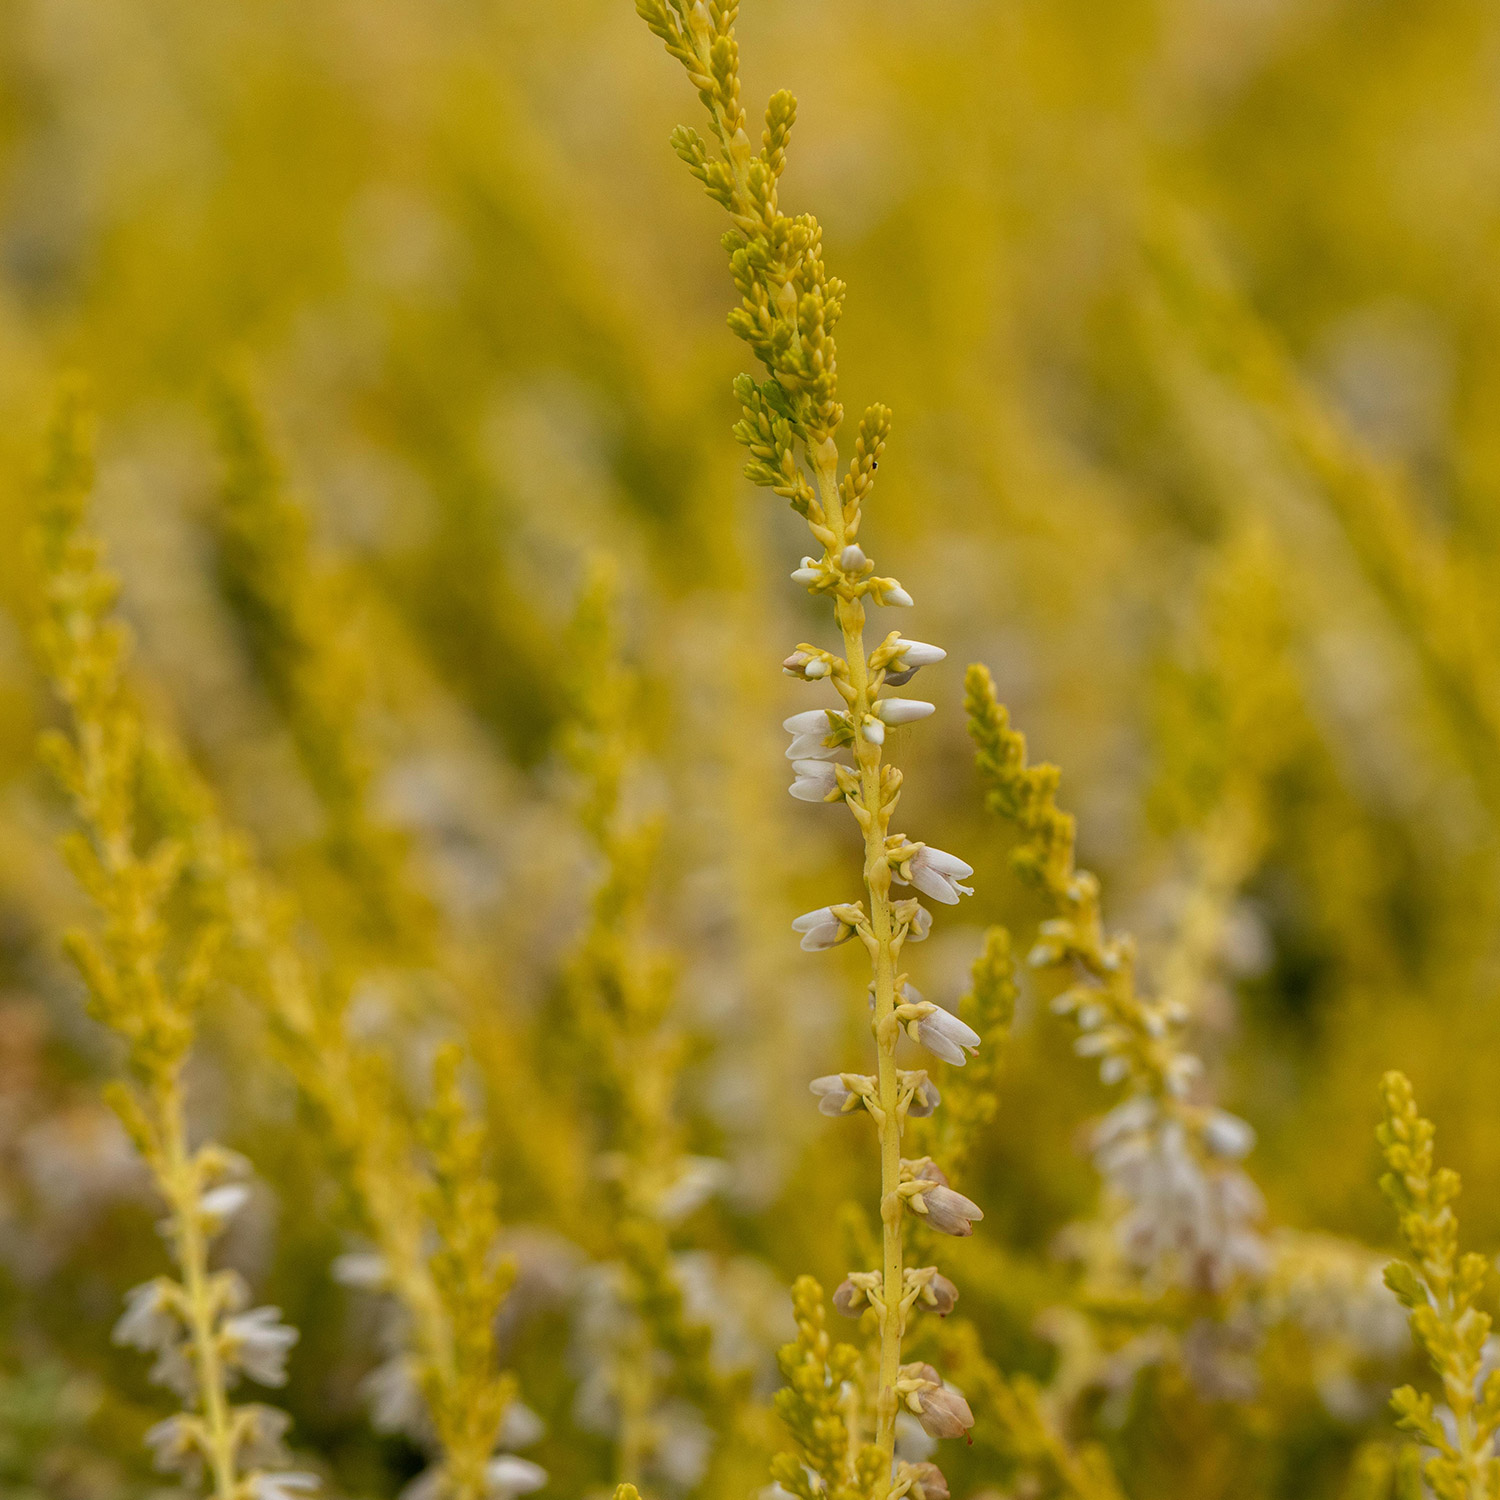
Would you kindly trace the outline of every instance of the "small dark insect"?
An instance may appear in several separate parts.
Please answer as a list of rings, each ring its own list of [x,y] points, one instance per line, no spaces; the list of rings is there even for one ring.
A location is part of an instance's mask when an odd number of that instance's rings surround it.
[[[872,460],[871,465],[872,470],[878,469],[878,460]]]

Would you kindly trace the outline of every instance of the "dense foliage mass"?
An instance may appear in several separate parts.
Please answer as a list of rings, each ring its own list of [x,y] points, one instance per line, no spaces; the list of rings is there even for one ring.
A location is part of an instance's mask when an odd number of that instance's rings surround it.
[[[17,1500],[514,1500],[522,1495],[658,1500],[1500,1500],[1496,1110],[1500,904],[1500,353],[1493,282],[1496,16],[1476,3],[977,0],[693,0],[166,6],[158,0],[19,0],[1,15],[0,547],[0,1495]]]

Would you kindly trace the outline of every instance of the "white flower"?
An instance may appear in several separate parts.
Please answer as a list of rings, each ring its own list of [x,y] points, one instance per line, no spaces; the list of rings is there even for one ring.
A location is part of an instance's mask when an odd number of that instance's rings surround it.
[[[836,1117],[857,1108],[861,1096],[849,1088],[844,1075],[826,1075],[810,1081],[809,1089],[818,1099],[818,1107],[821,1114]]]
[[[197,1445],[196,1427],[193,1421],[180,1413],[162,1421],[149,1428],[144,1436],[145,1445],[152,1450],[154,1467],[165,1472],[179,1472],[194,1478],[201,1469],[202,1455]]]
[[[973,888],[959,883],[974,873],[972,867],[962,860],[944,851],[922,845],[904,868],[910,873],[901,883],[909,883],[931,898],[945,904],[957,904],[960,894],[973,895]]]
[[[200,1212],[210,1221],[212,1231],[216,1232],[224,1226],[232,1216],[238,1212],[250,1198],[250,1189],[246,1184],[236,1182],[223,1184],[204,1193],[199,1203]]]
[[[183,1337],[184,1328],[177,1314],[176,1284],[165,1278],[160,1277],[130,1289],[125,1295],[126,1309],[115,1325],[112,1334],[112,1342],[144,1351],[161,1351],[171,1348]]]
[[[865,720],[860,727],[861,736],[868,742],[879,745],[883,744],[885,739],[885,727],[881,721],[872,717]]]
[[[822,576],[822,569],[817,560],[811,557],[804,557],[799,568],[790,575],[793,581],[808,585],[816,584]]]
[[[793,762],[794,780],[789,790],[795,799],[813,803],[827,802],[839,792],[837,767],[829,761],[818,759],[800,759]]]
[[[1213,1155],[1228,1160],[1239,1160],[1249,1153],[1255,1142],[1255,1132],[1247,1122],[1227,1112],[1217,1109],[1212,1111],[1202,1127],[1202,1137],[1205,1148]]]
[[[854,928],[843,920],[830,905],[801,915],[791,924],[794,931],[802,933],[801,948],[809,952],[824,951],[838,945],[853,936]]]
[[[843,548],[839,561],[840,568],[847,573],[856,573],[868,567],[868,559],[860,547],[856,544],[851,543]]]
[[[297,1471],[257,1474],[251,1481],[250,1494],[253,1500],[296,1500],[296,1494],[311,1494],[320,1488],[320,1481],[315,1474]]]
[[[285,1384],[287,1355],[299,1336],[296,1330],[280,1322],[280,1308],[264,1306],[224,1320],[225,1361],[237,1365],[252,1379],[263,1385],[278,1386]]]
[[[677,1178],[659,1197],[656,1204],[656,1216],[664,1222],[673,1223],[687,1216],[710,1197],[725,1182],[727,1165],[719,1159],[702,1156],[687,1156],[682,1159],[680,1172]]]
[[[512,1400],[507,1406],[499,1429],[498,1443],[508,1449],[527,1447],[538,1441],[545,1435],[546,1426],[542,1418],[521,1400]]]
[[[344,1286],[367,1291],[383,1291],[389,1284],[388,1272],[384,1257],[372,1252],[350,1252],[338,1256],[332,1264],[332,1274],[335,1281]]]
[[[369,1403],[371,1425],[381,1433],[403,1433],[420,1441],[427,1436],[428,1423],[425,1403],[413,1375],[409,1360],[397,1354],[377,1366],[361,1381],[361,1389]]]
[[[917,942],[924,941],[929,936],[932,924],[932,915],[924,908],[917,904],[910,920],[910,926],[906,936],[906,941]]]
[[[886,698],[878,701],[874,706],[874,712],[887,725],[894,726],[917,721],[932,715],[936,706],[929,702],[902,698]]]
[[[915,1023],[915,1039],[927,1050],[943,1060],[961,1067],[967,1062],[966,1048],[970,1054],[977,1052],[981,1042],[979,1034],[951,1012],[939,1007]]]
[[[829,759],[839,754],[839,745],[825,745],[825,740],[834,730],[827,710],[809,710],[792,716],[783,722],[783,728],[794,737],[786,753],[787,758],[795,761],[801,759]]]
[[[511,1500],[515,1497],[533,1492],[545,1486],[548,1481],[548,1473],[535,1463],[510,1454],[500,1454],[488,1462],[485,1469],[485,1487],[488,1500]]]
[[[239,1457],[241,1467],[251,1469],[278,1468],[291,1461],[283,1440],[291,1424],[291,1417],[279,1409],[258,1403],[235,1406],[235,1419],[241,1426]]]
[[[914,599],[906,590],[893,580],[876,580],[872,589],[879,603],[886,606],[909,607],[914,606]]]

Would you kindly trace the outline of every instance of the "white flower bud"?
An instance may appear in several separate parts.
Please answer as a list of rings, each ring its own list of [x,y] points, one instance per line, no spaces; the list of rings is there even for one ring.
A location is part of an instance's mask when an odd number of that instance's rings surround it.
[[[874,707],[874,712],[885,724],[894,726],[917,721],[926,718],[935,712],[935,705],[924,701],[899,698],[887,698],[879,701]]]
[[[910,607],[914,606],[914,599],[904,588],[897,584],[883,590],[879,596],[879,602],[885,606]]]
[[[927,1434],[936,1438],[954,1438],[964,1436],[975,1423],[972,1411],[964,1397],[949,1387],[939,1385],[937,1389],[921,1391],[915,1398],[918,1405],[918,1418]]]
[[[983,1219],[982,1210],[968,1198],[944,1184],[940,1183],[923,1190],[921,1197],[926,1207],[925,1221],[929,1227],[939,1232],[956,1237],[972,1236],[972,1223]]]
[[[804,557],[799,568],[791,573],[792,580],[802,584],[809,585],[817,583],[822,575],[815,559],[811,557]]]
[[[885,726],[879,719],[869,718],[862,723],[860,730],[862,736],[867,742],[882,746],[885,739]]]
[[[896,642],[896,653],[887,664],[885,671],[885,683],[889,686],[901,686],[910,680],[921,667],[939,662],[946,658],[947,652],[941,648],[925,643],[901,639]]]
[[[839,560],[841,569],[846,573],[856,573],[868,567],[868,559],[859,546],[852,543],[843,548]]]

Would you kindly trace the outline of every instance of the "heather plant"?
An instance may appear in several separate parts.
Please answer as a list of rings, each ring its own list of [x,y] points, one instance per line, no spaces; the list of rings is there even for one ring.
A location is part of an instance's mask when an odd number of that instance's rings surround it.
[[[319,1488],[316,1475],[286,1468],[286,1414],[259,1402],[234,1404],[230,1394],[244,1376],[271,1388],[285,1383],[287,1355],[298,1337],[273,1306],[250,1307],[250,1290],[236,1271],[212,1266],[210,1248],[250,1196],[251,1165],[237,1153],[189,1134],[184,1074],[200,1009],[213,990],[214,956],[225,934],[211,921],[174,921],[172,901],[182,882],[185,850],[176,839],[154,836],[141,814],[142,722],[124,687],[126,636],[110,614],[115,588],[83,523],[91,482],[91,460],[80,396],[64,396],[52,432],[34,539],[44,595],[39,644],[69,723],[43,740],[43,755],[72,803],[78,827],[64,841],[67,861],[103,919],[98,936],[78,929],[67,937],[67,948],[87,987],[91,1012],[122,1043],[123,1071],[107,1091],[166,1208],[162,1230],[176,1271],[132,1288],[113,1337],[155,1357],[151,1378],[177,1395],[183,1410],[159,1422],[145,1435],[160,1468],[205,1480],[215,1500],[276,1500]]]
[[[831,903],[798,917],[792,925],[806,951],[827,951],[856,936],[868,952],[876,1072],[828,1074],[811,1082],[823,1114],[868,1116],[874,1125],[881,1163],[881,1264],[852,1271],[834,1296],[842,1311],[873,1307],[878,1329],[878,1364],[871,1390],[838,1412],[853,1366],[825,1367],[812,1299],[817,1283],[799,1283],[805,1358],[782,1356],[796,1398],[782,1410],[799,1442],[799,1456],[778,1460],[773,1470],[780,1485],[811,1500],[815,1475],[838,1494],[938,1494],[944,1479],[934,1465],[894,1465],[897,1415],[909,1409],[933,1438],[961,1437],[974,1423],[968,1404],[930,1363],[903,1361],[902,1344],[913,1312],[946,1314],[959,1294],[935,1266],[906,1265],[907,1221],[911,1216],[942,1235],[968,1236],[983,1214],[931,1156],[907,1157],[902,1150],[906,1121],[932,1114],[941,1100],[925,1069],[900,1068],[896,1046],[903,1029],[933,1056],[961,1066],[982,1041],[977,1030],[921,995],[899,966],[904,946],[928,938],[933,916],[920,900],[892,889],[906,886],[940,904],[957,904],[973,868],[956,856],[890,829],[904,778],[884,757],[888,730],[929,717],[933,704],[888,693],[947,653],[891,629],[871,651],[865,644],[866,606],[905,608],[914,600],[895,578],[879,576],[858,539],[890,428],[890,411],[879,404],[866,410],[843,475],[836,436],[841,424],[834,329],[843,310],[844,284],[826,271],[817,219],[783,214],[777,196],[797,104],[786,90],[771,96],[759,154],[746,134],[732,4],[678,8],[647,0],[637,10],[687,72],[708,109],[714,150],[690,127],[674,133],[674,149],[734,223],[724,240],[741,303],[729,316],[730,329],[751,346],[770,378],[739,377],[734,388],[744,414],[734,433],[751,454],[745,477],[785,498],[805,521],[821,552],[803,558],[792,579],[832,604],[842,653],[803,642],[787,657],[782,670],[808,683],[832,686],[843,706],[803,711],[786,720],[795,799],[848,807],[862,838],[864,900]],[[818,1451],[833,1422],[846,1436]],[[836,1411],[818,1412],[819,1391]]]

